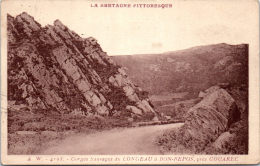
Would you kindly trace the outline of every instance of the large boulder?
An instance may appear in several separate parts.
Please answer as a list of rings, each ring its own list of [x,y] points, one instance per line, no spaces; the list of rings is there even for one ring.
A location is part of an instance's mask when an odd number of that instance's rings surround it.
[[[205,97],[203,100],[189,110],[186,118],[185,123],[182,129],[184,132],[184,138],[187,142],[192,141],[191,146],[198,146],[202,149],[209,143],[215,140],[224,132],[228,129],[231,124],[239,120],[240,116],[240,113],[235,102],[235,101],[227,91],[223,89],[218,89]]]

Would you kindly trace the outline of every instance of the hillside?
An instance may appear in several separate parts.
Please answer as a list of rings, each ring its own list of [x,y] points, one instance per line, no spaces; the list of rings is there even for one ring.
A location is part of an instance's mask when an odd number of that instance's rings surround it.
[[[159,54],[141,55],[113,56],[113,60],[118,64],[126,67],[126,72],[134,83],[150,93],[156,95],[180,92],[189,92],[190,95],[197,96],[199,92],[219,83],[230,83],[230,85],[239,85],[243,84],[247,85],[248,77],[248,45],[244,44],[238,45],[230,45],[222,43],[220,44],[194,47],[189,49],[178,51]]]

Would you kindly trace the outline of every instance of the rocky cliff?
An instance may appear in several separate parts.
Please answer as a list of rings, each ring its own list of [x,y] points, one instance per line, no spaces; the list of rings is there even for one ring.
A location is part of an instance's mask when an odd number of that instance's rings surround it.
[[[54,21],[54,25],[48,25],[43,27],[38,23],[28,13],[23,13],[15,17],[8,15],[8,104],[9,108],[19,109],[22,107],[32,112],[43,112],[46,114],[53,112],[61,114],[71,114],[112,116],[116,115],[129,116],[141,116],[147,113],[155,114],[151,106],[147,97],[147,93],[132,83],[128,78],[124,69],[114,63],[101,48],[96,39],[92,37],[86,38],[82,38],[58,20]]]

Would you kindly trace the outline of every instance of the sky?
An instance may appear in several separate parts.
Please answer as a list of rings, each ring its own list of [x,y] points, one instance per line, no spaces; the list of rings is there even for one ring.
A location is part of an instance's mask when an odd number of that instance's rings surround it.
[[[142,3],[171,3],[173,7],[163,9],[111,8],[91,8],[90,4],[113,3],[139,3],[142,1],[134,0],[98,0],[75,0],[71,1],[67,0],[46,0],[42,1],[38,0],[13,0],[10,2],[4,2],[2,7],[3,13],[7,12],[13,16],[16,16],[24,11],[33,16],[41,25],[53,24],[54,20],[58,19],[71,29],[83,37],[87,37],[92,36],[97,39],[104,51],[111,55],[147,54],[154,53],[159,53],[183,49],[195,46],[222,43],[235,44],[248,43],[252,49],[258,48],[258,13],[258,1],[254,0],[196,0],[143,0]]]

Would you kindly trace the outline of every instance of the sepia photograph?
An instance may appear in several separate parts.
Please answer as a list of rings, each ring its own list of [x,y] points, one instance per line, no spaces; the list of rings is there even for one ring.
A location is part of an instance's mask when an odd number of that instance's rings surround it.
[[[250,0],[227,1],[199,0],[159,0],[135,1],[125,0],[115,1],[109,0],[101,1],[95,0],[57,1],[32,0],[18,1],[3,0],[1,6],[1,124],[2,163],[7,164],[207,164],[224,164],[259,163],[259,32],[258,1]]]

